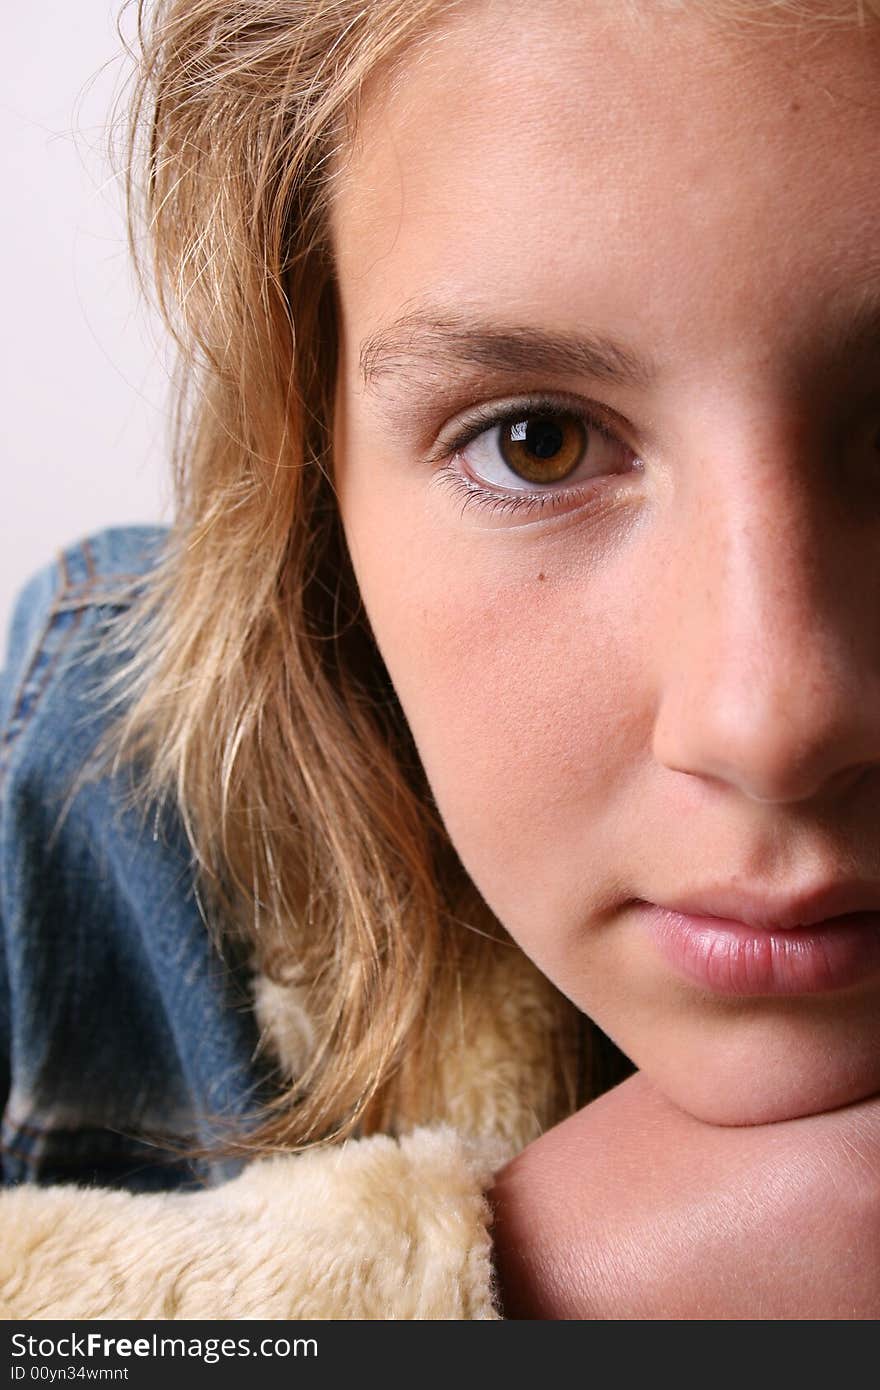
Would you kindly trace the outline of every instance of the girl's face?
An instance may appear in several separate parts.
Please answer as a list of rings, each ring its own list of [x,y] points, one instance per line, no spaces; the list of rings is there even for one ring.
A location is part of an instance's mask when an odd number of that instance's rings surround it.
[[[463,863],[494,912],[535,963],[680,1105],[706,1119],[742,1124],[828,1108],[880,1089],[880,971],[874,937],[677,926],[665,936],[648,904],[702,906],[711,890],[735,895],[723,916],[747,919],[746,893],[767,907],[842,878],[880,882],[880,30],[741,23],[730,30],[694,8],[553,0],[548,3],[473,3],[368,96],[357,143],[340,172],[333,224],[342,309],[335,463],[343,522],[369,620],[409,721],[442,816]]]

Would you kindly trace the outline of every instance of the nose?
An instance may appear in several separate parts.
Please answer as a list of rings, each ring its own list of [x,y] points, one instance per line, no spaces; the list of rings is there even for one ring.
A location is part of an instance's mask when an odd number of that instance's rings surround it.
[[[756,802],[786,803],[839,794],[880,760],[880,520],[833,496],[826,469],[824,494],[807,480],[802,459],[754,461],[752,457],[706,464],[677,517],[671,508],[670,544],[658,582],[659,690],[653,737],[654,758],[674,771],[723,782]]]

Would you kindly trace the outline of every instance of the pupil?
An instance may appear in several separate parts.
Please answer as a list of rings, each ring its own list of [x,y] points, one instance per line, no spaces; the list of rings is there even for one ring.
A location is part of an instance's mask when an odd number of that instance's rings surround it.
[[[538,419],[527,426],[525,443],[530,452],[537,457],[543,459],[552,458],[562,446],[563,440],[562,431],[556,422],[546,419]]]

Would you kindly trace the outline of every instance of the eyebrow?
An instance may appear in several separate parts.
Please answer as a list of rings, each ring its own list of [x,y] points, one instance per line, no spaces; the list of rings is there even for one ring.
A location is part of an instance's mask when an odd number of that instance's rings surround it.
[[[416,310],[375,331],[362,343],[359,366],[365,390],[378,392],[389,375],[397,379],[409,369],[421,365],[450,369],[467,365],[506,374],[540,370],[549,374],[592,378],[607,384],[646,388],[657,375],[652,363],[624,345],[592,332],[553,332],[533,326],[500,323],[459,314],[451,315],[439,310]]]

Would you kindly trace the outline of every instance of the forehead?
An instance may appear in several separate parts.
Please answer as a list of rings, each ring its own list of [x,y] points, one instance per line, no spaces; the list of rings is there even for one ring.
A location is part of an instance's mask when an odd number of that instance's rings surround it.
[[[821,268],[841,284],[875,278],[878,199],[874,153],[880,104],[880,27],[713,20],[704,6],[622,5],[619,0],[547,0],[541,4],[512,2],[465,5],[439,25],[401,65],[393,85],[368,87],[357,136],[338,173],[331,227],[346,322],[372,325],[403,305],[443,294],[447,302],[495,308],[503,301],[518,314],[604,318],[624,312],[659,335],[677,333],[709,293],[717,297],[722,266],[732,313],[738,301],[796,310],[799,286]]]

